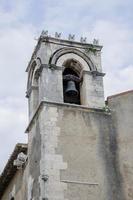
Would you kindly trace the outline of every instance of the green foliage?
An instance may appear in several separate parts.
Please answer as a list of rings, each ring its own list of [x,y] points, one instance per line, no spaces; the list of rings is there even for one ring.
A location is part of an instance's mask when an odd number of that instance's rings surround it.
[[[108,113],[112,112],[111,111],[108,105],[105,105],[103,108],[104,111]]]
[[[97,50],[93,45],[89,45],[91,46],[87,49],[86,50],[87,52],[91,52],[95,54]]]

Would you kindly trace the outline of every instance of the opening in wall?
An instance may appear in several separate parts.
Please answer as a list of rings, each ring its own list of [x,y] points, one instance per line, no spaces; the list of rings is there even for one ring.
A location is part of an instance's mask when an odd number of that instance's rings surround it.
[[[77,72],[75,72],[75,70],[68,66],[69,67],[66,67],[63,73],[63,89],[64,101],[65,103],[80,104],[80,78]]]

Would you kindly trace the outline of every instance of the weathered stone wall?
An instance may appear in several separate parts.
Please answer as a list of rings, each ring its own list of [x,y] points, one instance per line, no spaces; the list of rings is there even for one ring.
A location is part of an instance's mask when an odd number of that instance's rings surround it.
[[[62,102],[63,104],[63,85],[62,74],[62,70],[56,69],[51,70],[48,65],[44,67],[40,76],[39,94],[40,103],[42,99],[43,100],[57,102]]]
[[[42,198],[47,198],[50,200],[89,200],[87,199],[96,200],[124,200],[123,195],[123,191],[120,183],[121,181],[115,160],[115,150],[116,146],[114,138],[110,136],[116,134],[113,127],[111,115],[99,110],[85,108],[68,104],[63,104],[43,102],[33,121],[31,123],[29,129],[29,164],[32,168],[30,167],[29,175],[30,179],[29,181],[33,180],[31,193],[33,198],[38,199],[37,194]],[[47,181],[42,180],[44,176],[48,177]]]
[[[11,193],[15,199],[18,200],[26,200],[27,198],[27,183],[28,171],[28,167],[26,166],[27,167],[23,170],[18,170],[17,172],[7,187],[1,199],[2,200],[9,200],[10,198]]]
[[[34,63],[36,60],[36,67],[34,64],[29,67],[28,76],[34,79],[34,76],[30,75],[30,74],[34,73],[31,68],[35,69],[40,67],[42,68],[38,79],[38,89],[36,93],[34,87],[30,87],[31,91],[29,97],[29,118],[31,119],[36,109],[36,105],[43,100],[57,102],[63,102],[63,84],[62,75],[64,68],[64,62],[70,59],[73,59],[78,62],[81,68],[80,74],[82,78],[82,82],[80,85],[80,95],[81,105],[96,108],[104,108],[104,99],[103,78],[104,74],[102,73],[101,58],[101,46],[74,42],[67,41],[50,38],[44,38],[38,45],[34,58],[31,63]],[[37,64],[37,59],[41,60],[39,64]],[[34,80],[28,80],[29,82],[34,83]],[[95,51],[91,51],[93,45]],[[96,75],[92,74],[92,72],[96,72]]]
[[[132,200],[133,198],[133,149],[133,91],[130,91],[125,93],[113,96],[108,98],[108,104],[111,109],[112,116],[116,134],[117,152],[117,164],[119,168],[119,173],[121,177],[121,181],[122,185],[125,195],[125,199],[128,200]]]
[[[40,145],[41,147],[41,142],[40,127],[40,123],[42,123],[38,120],[38,116],[35,120],[29,135],[28,136],[28,163],[29,167],[28,174],[28,180],[27,178],[28,185],[27,189],[28,191],[27,199],[29,200],[34,198],[35,200],[39,200],[40,194],[40,168],[41,152]]]
[[[81,104],[87,106],[91,108],[103,108],[105,106],[104,99],[104,94],[103,81],[103,77],[101,76],[93,76],[86,72],[85,72],[83,76],[83,82],[81,86],[82,90],[81,88]]]

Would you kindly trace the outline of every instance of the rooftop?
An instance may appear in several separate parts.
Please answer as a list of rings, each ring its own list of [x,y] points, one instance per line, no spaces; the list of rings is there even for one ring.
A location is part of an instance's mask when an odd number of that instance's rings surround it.
[[[107,101],[110,99],[118,97],[132,93],[133,93],[133,90],[130,90],[123,92],[113,95],[107,97]]]
[[[20,152],[22,152],[26,154],[27,152],[27,144],[20,143],[16,144],[16,145],[13,152],[10,157],[3,171],[0,176],[0,198],[1,198],[5,190],[15,174],[17,170],[17,167],[13,165],[14,160],[15,160]]]

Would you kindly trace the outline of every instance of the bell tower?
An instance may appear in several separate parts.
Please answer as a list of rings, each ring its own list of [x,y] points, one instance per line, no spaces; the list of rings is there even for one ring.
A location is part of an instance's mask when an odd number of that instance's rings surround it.
[[[35,112],[37,105],[43,100],[59,103],[69,103],[78,104],[86,107],[95,108],[104,108],[104,102],[103,79],[104,73],[102,73],[101,60],[101,52],[102,46],[98,45],[94,40],[94,44],[89,44],[67,40],[62,40],[59,38],[53,38],[46,36],[41,35],[37,45],[34,51],[30,62],[27,69],[28,75],[27,96],[29,99],[29,112],[30,118]]]
[[[104,73],[102,72],[101,59],[101,47],[95,39],[93,44],[84,43],[84,41],[78,42],[71,40],[64,40],[58,37],[54,38],[42,34],[39,39],[27,68],[28,78],[27,93],[29,108],[29,124],[27,128],[28,138],[28,164],[29,168],[28,177],[28,199],[45,200],[98,200],[112,200],[113,193],[108,180],[112,180],[108,166],[111,161],[107,162],[106,158],[108,154],[106,148],[108,143],[102,139],[106,136],[108,141],[108,134],[111,128],[106,121],[110,117],[104,110],[104,100],[103,79]]]

